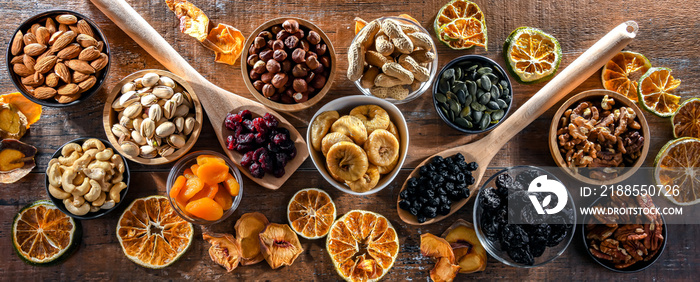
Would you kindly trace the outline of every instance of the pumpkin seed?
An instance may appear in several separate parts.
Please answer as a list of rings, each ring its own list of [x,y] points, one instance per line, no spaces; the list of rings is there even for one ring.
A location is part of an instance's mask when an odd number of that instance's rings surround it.
[[[454,122],[455,116],[454,117],[454,112],[450,111],[448,111],[449,116],[449,120],[453,122]]]
[[[501,99],[497,99],[496,102],[499,105],[500,109],[505,109],[509,106],[508,105],[505,101]]]
[[[503,90],[502,95],[503,96],[509,96],[510,92],[511,91],[507,88]]]
[[[483,112],[481,111],[476,111],[476,110],[471,112],[471,115],[474,123],[479,123],[481,121],[483,114]]]
[[[506,96],[502,99],[508,104],[512,103],[511,102],[511,96],[509,95]]]
[[[460,117],[455,120],[455,123],[464,128],[468,128],[467,129],[472,128],[472,123],[463,118]]]
[[[492,73],[488,73],[483,76],[487,76],[492,84],[492,85],[496,85],[499,81],[498,77],[494,74]]]
[[[461,89],[457,91],[456,95],[460,103],[464,105],[466,100],[467,95],[466,94],[464,90]]]
[[[492,120],[498,121],[504,117],[505,111],[503,110],[497,110],[493,112],[492,111],[491,116],[490,114]]]
[[[475,82],[470,80],[467,80],[466,83],[468,91],[468,92],[470,95],[474,95],[476,92],[477,86]]]
[[[490,91],[491,96],[491,100],[494,101],[500,97],[500,91],[498,87],[492,87]]]
[[[449,117],[448,111],[445,106],[441,106],[439,107],[440,109],[443,113],[445,117]]]
[[[491,97],[490,93],[483,93],[479,98],[478,100],[479,104],[485,105],[490,101]]]
[[[455,76],[457,80],[461,80],[462,78],[462,69],[458,67],[456,68],[455,69]]]
[[[470,105],[471,104],[473,100],[473,96],[469,95],[467,95],[463,104],[464,106],[465,104],[465,108],[470,108],[466,105]]]
[[[473,65],[466,70],[469,71],[471,71],[469,72],[477,70],[480,66],[477,64],[475,64]]]
[[[456,92],[455,93],[463,87],[465,86],[465,83],[461,81],[456,81],[452,87],[452,92]]]
[[[485,76],[482,76],[480,80],[480,85],[484,90],[489,91],[491,88],[491,82],[489,78]]]
[[[471,110],[471,108],[469,107],[464,107],[460,113],[460,117],[464,118],[468,116],[470,116]]]
[[[444,78],[445,77],[441,78],[438,86],[439,90],[441,93],[445,93],[445,92],[449,91],[449,86],[446,79]]]
[[[452,111],[453,112],[459,114],[461,110],[461,106],[459,104],[456,100],[450,100],[448,103],[450,104],[450,108]]]
[[[486,105],[489,109],[494,110],[499,110],[500,108],[498,104],[499,103],[497,103],[493,101],[489,101]]]
[[[489,115],[484,115],[482,119],[480,121],[479,126],[480,130],[484,130],[485,129],[490,125],[491,119]]]
[[[447,96],[448,100],[447,98],[448,102],[450,100],[456,100],[454,101],[458,100],[458,98],[453,92],[449,91],[448,91],[446,96]]]
[[[502,88],[503,89],[507,89],[508,87],[507,82],[505,80],[501,80],[500,82],[499,80],[499,84]]]
[[[443,78],[446,80],[451,79],[449,78],[454,78],[455,70],[451,68],[451,69],[446,70],[443,74],[442,77]]]
[[[445,95],[440,93],[436,93],[435,96],[435,98],[438,102],[445,103],[447,99]]]
[[[487,73],[491,73],[494,71],[489,67],[481,67],[483,68],[479,68],[477,71],[478,74],[483,75]]]

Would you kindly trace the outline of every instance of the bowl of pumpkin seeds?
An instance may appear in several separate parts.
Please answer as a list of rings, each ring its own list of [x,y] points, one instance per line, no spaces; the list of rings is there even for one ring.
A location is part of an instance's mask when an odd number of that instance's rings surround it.
[[[494,61],[486,57],[478,55],[465,55],[450,61],[440,72],[433,85],[433,100],[437,113],[448,125],[457,130],[466,133],[481,133],[495,128],[508,114],[513,96],[511,83],[503,68]]]

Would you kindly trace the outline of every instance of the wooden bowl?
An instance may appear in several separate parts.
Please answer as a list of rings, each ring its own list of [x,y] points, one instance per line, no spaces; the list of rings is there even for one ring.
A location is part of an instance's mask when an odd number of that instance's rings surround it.
[[[558,166],[562,168],[568,174],[577,180],[594,185],[614,184],[622,181],[633,175],[644,162],[649,150],[650,142],[650,129],[642,111],[636,104],[624,96],[615,92],[607,90],[588,90],[575,95],[565,102],[554,115],[550,126],[549,135],[549,146],[551,154]],[[606,180],[601,180],[593,179],[578,173],[572,168],[568,168],[563,156],[560,152],[556,133],[562,116],[566,110],[572,107],[579,102],[586,101],[594,101],[598,104],[606,94],[615,101],[615,107],[618,108],[623,106],[633,109],[641,125],[641,131],[644,141],[640,157],[635,161],[634,165],[625,169],[622,174],[615,178]]]
[[[149,165],[156,165],[168,163],[178,159],[187,153],[193,147],[199,136],[202,128],[203,120],[203,113],[201,104],[196,94],[189,84],[185,80],[170,72],[162,70],[152,69],[148,69],[135,72],[127,76],[117,83],[109,94],[106,100],[103,112],[103,122],[105,133],[109,140],[120,154],[128,159],[137,163]],[[191,134],[183,147],[177,150],[172,154],[166,157],[148,158],[143,158],[138,156],[134,157],[128,155],[124,152],[119,144],[118,139],[111,131],[112,125],[119,122],[117,118],[118,114],[112,109],[112,105],[117,96],[119,96],[123,85],[140,77],[147,73],[155,73],[161,76],[166,76],[174,80],[181,87],[190,94],[194,107],[196,124]]]
[[[337,67],[337,60],[335,51],[333,46],[327,35],[318,27],[312,23],[303,19],[292,17],[285,17],[283,18],[277,18],[266,22],[253,31],[250,36],[246,39],[240,61],[242,74],[244,83],[253,96],[264,105],[273,109],[284,112],[297,112],[309,108],[321,100],[329,91],[336,75]],[[329,76],[324,87],[310,99],[302,103],[290,104],[285,104],[276,102],[269,99],[260,93],[253,85],[249,75],[251,67],[246,62],[249,55],[248,52],[256,36],[261,32],[275,25],[281,24],[287,19],[292,19],[298,21],[301,27],[305,27],[318,33],[323,41],[327,46],[327,51],[331,59],[331,68]]]

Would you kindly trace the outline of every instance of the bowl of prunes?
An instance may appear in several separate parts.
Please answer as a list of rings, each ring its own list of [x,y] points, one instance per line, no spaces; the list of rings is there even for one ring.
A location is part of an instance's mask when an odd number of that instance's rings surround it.
[[[564,185],[554,174],[543,169],[531,166],[515,166],[497,172],[486,181],[476,196],[473,215],[477,236],[488,253],[506,265],[524,268],[538,267],[550,262],[560,256],[569,245],[573,237],[576,223],[575,208],[572,197]]]

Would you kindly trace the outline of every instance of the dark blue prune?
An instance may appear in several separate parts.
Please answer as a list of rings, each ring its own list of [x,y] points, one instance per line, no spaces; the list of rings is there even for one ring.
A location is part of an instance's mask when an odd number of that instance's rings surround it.
[[[502,246],[509,250],[513,249],[522,248],[529,244],[529,238],[527,234],[520,225],[512,224],[507,224],[501,228],[501,233],[500,242]]]
[[[488,187],[483,190],[481,195],[479,204],[485,209],[489,209],[494,210],[500,207],[501,205],[501,201],[500,197],[496,194],[495,189],[492,187]]]
[[[488,213],[482,213],[480,221],[481,221],[481,228],[484,233],[489,240],[493,242],[497,242],[500,235],[500,224],[496,221],[494,216]]]
[[[410,210],[411,206],[408,200],[404,199],[402,199],[399,203],[399,207],[404,210]]]
[[[520,248],[516,248],[508,249],[508,254],[511,259],[517,263],[523,264],[526,265],[533,265],[534,263],[534,259],[531,253],[528,245],[526,245]]]
[[[541,175],[542,175],[539,170],[530,169],[523,172],[522,172],[516,176],[515,181],[516,182],[520,183],[523,187],[528,187],[531,182],[537,177]]]
[[[467,166],[467,170],[472,171],[474,171],[478,169],[478,164],[475,162],[469,162]]]

